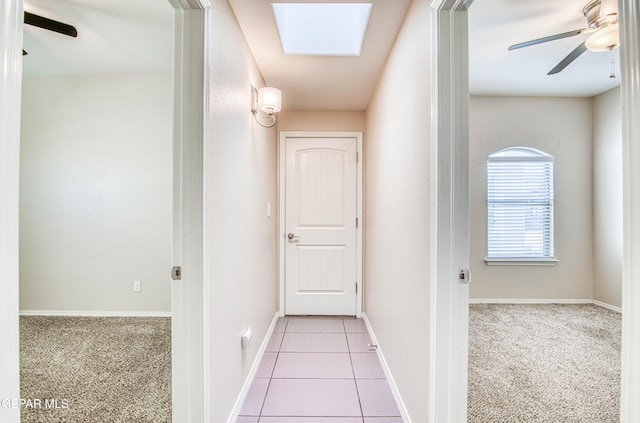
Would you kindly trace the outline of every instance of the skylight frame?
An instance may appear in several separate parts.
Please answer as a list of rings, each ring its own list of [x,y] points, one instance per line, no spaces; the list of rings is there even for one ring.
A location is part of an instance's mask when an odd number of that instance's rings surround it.
[[[336,56],[354,57],[361,55],[365,35],[368,27],[372,6],[370,2],[360,3],[271,3],[283,53],[287,55]]]

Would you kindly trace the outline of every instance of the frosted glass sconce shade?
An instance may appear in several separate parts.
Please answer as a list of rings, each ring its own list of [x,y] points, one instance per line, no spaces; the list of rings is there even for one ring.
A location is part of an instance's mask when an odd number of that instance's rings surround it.
[[[265,87],[258,89],[252,86],[251,88],[253,97],[252,112],[257,123],[262,126],[269,128],[274,126],[276,122],[276,118],[274,114],[281,110],[281,92],[279,89],[271,87]],[[267,116],[263,116],[260,120],[258,116],[259,112],[263,113]],[[266,118],[266,123],[260,122]]]
[[[279,89],[271,87],[264,87],[259,89],[258,90],[258,110],[268,114],[279,112],[281,109],[281,92]]]

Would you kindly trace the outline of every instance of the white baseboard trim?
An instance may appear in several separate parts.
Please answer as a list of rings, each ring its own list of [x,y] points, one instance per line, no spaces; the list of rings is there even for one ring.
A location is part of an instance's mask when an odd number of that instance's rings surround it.
[[[615,312],[622,313],[622,311],[621,307],[614,306],[607,303],[602,302],[597,300],[593,300],[593,304],[610,310]]]
[[[372,327],[365,312],[362,312],[362,318],[368,330],[373,344],[378,345],[377,354],[394,397],[398,406],[402,419],[404,423],[413,423],[409,415],[404,402],[401,397],[397,386],[394,380],[390,369],[387,363],[382,350],[378,342]]]
[[[594,300],[586,299],[469,299],[469,304],[592,304]]]
[[[20,316],[55,316],[78,317],[172,317],[172,313],[169,311],[79,311],[57,310],[20,310]]]
[[[469,299],[469,304],[591,304],[599,306],[616,312],[621,313],[621,308],[597,300],[587,299]]]
[[[235,423],[238,417],[254,379],[264,354],[269,341],[273,333],[279,317],[281,316],[278,310],[274,316],[260,347],[242,388],[229,417],[226,423]]]

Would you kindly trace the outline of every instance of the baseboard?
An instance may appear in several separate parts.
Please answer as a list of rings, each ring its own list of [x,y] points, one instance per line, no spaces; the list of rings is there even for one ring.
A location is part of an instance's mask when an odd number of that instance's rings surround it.
[[[166,311],[79,311],[57,310],[20,310],[20,316],[55,316],[78,317],[172,317],[172,313],[170,311],[164,312]]]
[[[254,379],[263,356],[269,341],[275,329],[280,314],[277,310],[264,338],[242,388],[229,417],[226,423],[235,423],[238,417]]]
[[[599,306],[616,312],[621,313],[621,308],[597,300],[587,299],[469,299],[469,304],[591,304]]]
[[[406,406],[401,397],[397,386],[394,380],[390,369],[387,363],[382,350],[378,342],[372,327],[365,312],[362,312],[362,318],[368,330],[373,344],[378,345],[377,353],[387,380],[389,382],[392,393],[397,404],[403,421],[405,423],[413,423],[407,411]]]
[[[622,311],[621,307],[614,306],[607,303],[602,302],[597,300],[593,300],[593,304],[610,310],[615,312],[622,313]]]
[[[587,299],[469,299],[469,304],[593,304],[593,300]]]

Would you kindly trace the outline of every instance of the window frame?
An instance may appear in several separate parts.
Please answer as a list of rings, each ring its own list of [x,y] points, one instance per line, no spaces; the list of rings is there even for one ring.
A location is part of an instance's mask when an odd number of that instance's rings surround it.
[[[486,246],[487,256],[484,261],[488,265],[520,265],[553,266],[559,262],[555,257],[555,242],[554,233],[555,229],[554,214],[555,197],[554,186],[554,172],[555,158],[547,153],[528,147],[515,146],[502,149],[491,154],[487,158],[485,170],[486,193],[485,197],[486,205]],[[490,238],[489,234],[490,230],[489,213],[490,204],[489,195],[489,167],[492,162],[543,162],[551,164],[550,199],[550,209],[548,212],[551,218],[548,230],[550,234],[550,245],[548,247],[552,253],[548,256],[524,256],[520,257],[512,256],[489,256],[490,246]]]

